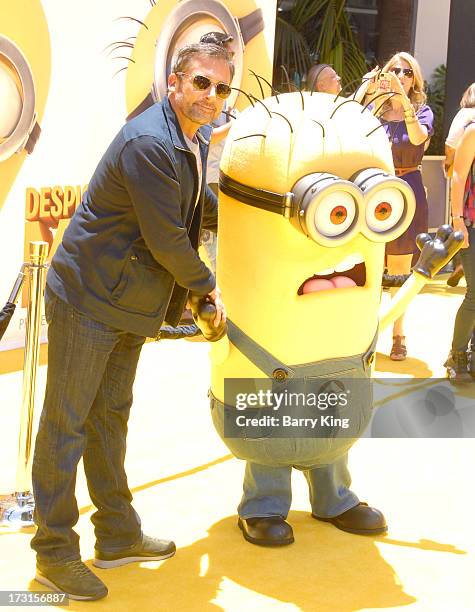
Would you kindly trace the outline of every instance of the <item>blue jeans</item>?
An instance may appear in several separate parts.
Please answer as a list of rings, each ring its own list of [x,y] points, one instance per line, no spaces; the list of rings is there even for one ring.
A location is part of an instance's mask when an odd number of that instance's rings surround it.
[[[452,350],[457,351],[466,351],[468,343],[472,335],[475,324],[475,227],[468,228],[469,243],[469,247],[459,251],[463,266],[467,286],[466,295],[456,315],[452,345]],[[472,345],[471,350],[475,350]]]
[[[312,513],[322,518],[334,517],[358,505],[359,500],[355,493],[350,490],[351,478],[347,465],[347,452],[354,443],[355,439],[303,438],[265,438],[259,439],[225,438],[224,433],[224,425],[223,404],[210,393],[210,403],[213,422],[219,434],[232,453],[239,459],[246,460],[246,465],[243,486],[243,496],[238,507],[239,516],[246,519],[252,517],[281,516],[285,519],[289,513],[292,499],[291,476],[293,468],[302,471],[307,479]],[[371,411],[371,407],[362,417],[362,430],[366,427]]]
[[[359,498],[349,489],[351,478],[347,465],[347,453],[333,463],[308,469],[300,465],[278,466],[272,467],[251,462],[246,462],[242,499],[238,507],[238,515],[245,519],[253,517],[266,516],[281,516],[286,519],[292,502],[291,475],[293,467],[302,471],[306,477],[309,488],[309,496],[312,514],[322,518],[327,518],[337,516],[359,504]]]
[[[138,360],[145,338],[109,327],[105,324],[92,320],[61,300],[47,287],[45,293],[45,310],[48,323],[48,367],[46,393],[37,436],[33,464],[33,489],[35,500],[35,519],[38,529],[31,543],[40,561],[55,563],[79,559],[79,536],[72,530],[79,517],[75,493],[77,466],[82,456],[90,496],[97,509],[91,519],[95,527],[96,545],[103,550],[112,550],[133,545],[141,536],[141,522],[131,504],[132,496],[129,490],[124,466],[128,417],[132,401],[132,390]]]

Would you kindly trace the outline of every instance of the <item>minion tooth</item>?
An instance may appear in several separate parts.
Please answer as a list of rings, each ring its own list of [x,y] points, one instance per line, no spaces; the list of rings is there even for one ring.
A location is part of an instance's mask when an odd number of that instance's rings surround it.
[[[363,262],[364,258],[359,254],[351,255],[335,266],[335,272],[343,272],[349,270],[358,264]]]
[[[353,254],[347,257],[333,268],[324,269],[319,271],[315,273],[315,276],[327,276],[332,274],[336,272],[343,272],[347,271],[351,269],[356,265],[364,262],[364,258],[361,254],[357,253],[358,254]]]

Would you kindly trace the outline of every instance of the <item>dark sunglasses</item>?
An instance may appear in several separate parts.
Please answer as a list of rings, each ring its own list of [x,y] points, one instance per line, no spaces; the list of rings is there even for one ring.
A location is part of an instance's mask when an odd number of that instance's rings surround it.
[[[177,75],[180,76],[187,76],[192,77],[192,84],[194,89],[198,91],[206,91],[213,85],[215,86],[216,94],[218,98],[224,99],[228,98],[232,91],[231,87],[227,84],[223,82],[215,82],[203,75],[197,74],[193,74],[182,72],[178,72]]]
[[[397,76],[399,75],[402,70],[403,75],[411,79],[414,75],[414,73],[413,69],[409,68],[404,68],[396,67],[389,70]]]

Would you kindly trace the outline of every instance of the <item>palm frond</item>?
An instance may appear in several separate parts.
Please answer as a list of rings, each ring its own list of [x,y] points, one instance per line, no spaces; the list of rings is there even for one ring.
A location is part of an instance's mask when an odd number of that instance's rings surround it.
[[[298,31],[295,26],[278,17],[276,21],[276,27],[275,48],[279,51],[275,54],[274,61],[274,74],[276,80],[280,80],[281,76],[278,69],[280,65],[285,65],[290,75],[297,71],[301,75],[305,74],[311,62],[308,45],[303,34]]]
[[[366,61],[352,30],[345,8],[345,0],[296,0],[292,10],[278,15],[276,25],[275,66],[285,65],[290,75],[298,82],[300,81],[311,64],[316,60],[320,63],[332,64],[342,78],[343,85],[361,77],[367,70]],[[277,82],[280,77],[275,69],[274,78]]]
[[[439,65],[434,71],[429,84],[426,83],[427,98],[427,102],[434,114],[434,132],[427,153],[429,155],[444,155],[444,150],[445,140],[443,130],[443,124],[445,100],[445,91],[446,69],[446,65]]]

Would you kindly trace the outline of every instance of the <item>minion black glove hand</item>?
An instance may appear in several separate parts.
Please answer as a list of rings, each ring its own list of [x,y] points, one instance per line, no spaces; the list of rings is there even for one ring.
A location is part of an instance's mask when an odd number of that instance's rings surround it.
[[[442,225],[438,230],[433,240],[429,234],[423,233],[418,235],[416,239],[416,243],[421,252],[418,260],[416,264],[412,269],[417,272],[430,279],[433,279],[437,273],[449,262],[462,246],[463,238],[463,234],[458,231],[454,231],[450,225]]]

